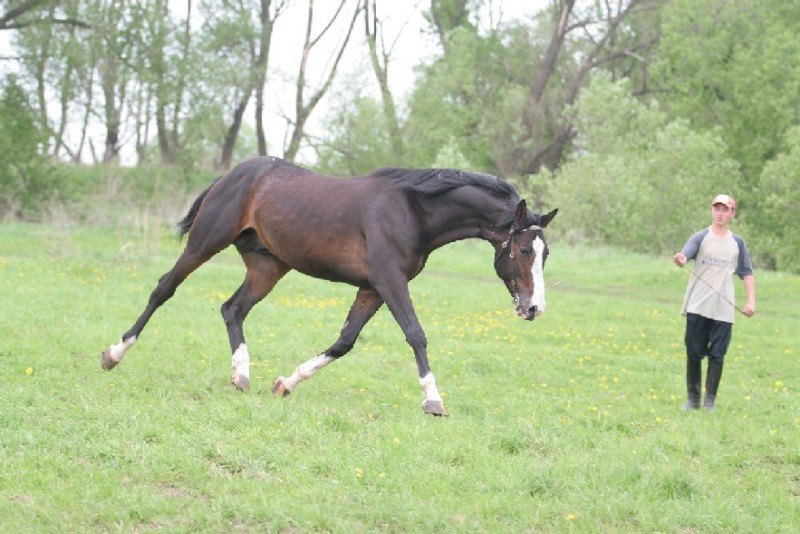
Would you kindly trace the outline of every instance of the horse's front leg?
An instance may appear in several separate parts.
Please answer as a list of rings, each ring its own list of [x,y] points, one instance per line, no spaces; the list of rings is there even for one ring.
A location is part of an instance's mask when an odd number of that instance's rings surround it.
[[[391,277],[383,277],[377,285],[384,300],[403,331],[407,342],[414,352],[419,374],[419,383],[424,395],[422,406],[424,412],[436,416],[448,416],[443,400],[436,386],[435,379],[430,369],[427,354],[427,339],[416,314],[410,296],[407,279],[401,275]]]
[[[272,392],[283,397],[289,395],[300,382],[306,380],[319,370],[350,351],[362,329],[384,302],[378,293],[371,289],[360,289],[352,305],[339,337],[334,344],[320,354],[297,367],[292,375],[288,377],[278,377],[273,384]]]

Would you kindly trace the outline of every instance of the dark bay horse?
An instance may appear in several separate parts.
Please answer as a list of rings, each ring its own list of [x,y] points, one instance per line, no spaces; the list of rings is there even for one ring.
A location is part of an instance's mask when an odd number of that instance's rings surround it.
[[[323,367],[350,351],[365,324],[385,302],[414,352],[424,395],[423,410],[432,415],[447,415],[427,359],[427,341],[412,304],[408,284],[423,269],[430,252],[453,241],[478,237],[491,243],[495,249],[494,268],[514,299],[517,315],[529,321],[545,312],[544,265],[548,252],[543,232],[558,210],[542,215],[530,213],[513,186],[493,176],[447,169],[416,170],[387,168],[359,178],[343,179],[321,175],[271,156],[247,160],[216,181],[196,199],[185,218],[179,224],[182,235],[188,233],[187,245],[172,269],[161,277],[143,313],[120,341],[102,353],[101,366],[108,371],[117,365],[136,340],[155,310],[171,297],[188,275],[216,254],[233,243],[247,267],[243,283],[221,307],[232,351],[232,383],[241,390],[249,389],[249,356],[243,333],[243,323],[250,309],[270,292],[276,284],[291,268],[314,277],[355,285],[357,292],[338,339],[327,349],[299,366],[291,376],[276,378],[272,392],[284,396]]]

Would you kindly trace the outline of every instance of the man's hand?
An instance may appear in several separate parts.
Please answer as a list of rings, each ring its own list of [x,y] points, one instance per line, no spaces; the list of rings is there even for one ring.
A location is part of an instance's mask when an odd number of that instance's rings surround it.
[[[684,267],[688,261],[686,257],[685,257],[683,253],[679,252],[680,253],[676,253],[673,257],[673,262],[679,267]]]
[[[748,302],[745,306],[742,311],[743,314],[748,317],[752,317],[754,315],[755,311],[755,304],[750,302]]]

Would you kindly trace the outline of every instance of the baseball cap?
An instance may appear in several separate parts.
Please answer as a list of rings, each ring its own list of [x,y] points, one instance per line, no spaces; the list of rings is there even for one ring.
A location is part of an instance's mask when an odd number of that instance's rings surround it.
[[[734,199],[728,195],[723,194],[719,194],[714,198],[712,202],[712,206],[718,204],[722,204],[727,206],[732,210],[736,208],[736,203]]]

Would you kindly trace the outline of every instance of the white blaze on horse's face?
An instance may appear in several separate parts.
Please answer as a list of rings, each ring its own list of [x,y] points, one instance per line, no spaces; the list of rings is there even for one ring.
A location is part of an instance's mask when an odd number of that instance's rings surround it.
[[[544,313],[546,309],[544,270],[544,264],[547,253],[547,246],[541,233],[541,227],[535,225],[518,232],[511,232],[508,239],[500,245],[495,261],[495,268],[500,278],[504,280],[508,289],[514,300],[516,312],[523,319],[532,320]]]
[[[543,268],[545,245],[544,241],[537,235],[533,242],[534,260],[531,270],[533,283],[532,293],[529,300],[533,309],[535,309],[534,318],[543,314],[546,308],[545,287]]]

